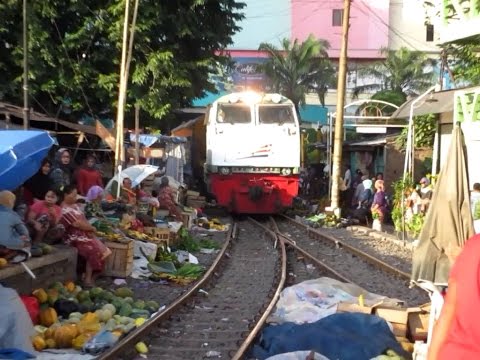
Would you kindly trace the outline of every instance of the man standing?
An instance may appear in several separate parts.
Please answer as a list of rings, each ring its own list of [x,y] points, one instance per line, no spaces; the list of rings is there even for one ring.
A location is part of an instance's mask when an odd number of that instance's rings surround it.
[[[85,164],[85,166],[78,170],[77,177],[77,190],[80,195],[85,196],[90,188],[95,185],[103,187],[102,177],[100,171],[95,168],[95,163],[96,163],[94,155],[88,155]]]

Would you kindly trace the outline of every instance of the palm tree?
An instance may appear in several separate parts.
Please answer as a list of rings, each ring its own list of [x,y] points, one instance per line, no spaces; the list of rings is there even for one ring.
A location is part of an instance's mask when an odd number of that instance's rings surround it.
[[[395,51],[383,48],[380,54],[385,55],[385,59],[359,70],[359,76],[371,79],[371,83],[358,86],[354,89],[354,96],[358,96],[358,94],[368,92],[391,92],[399,94],[403,94],[405,98],[410,95],[415,95],[429,87],[434,83],[434,75],[433,68],[435,61],[428,58],[425,53],[416,51],[411,51],[403,47]]]
[[[283,39],[281,45],[281,50],[269,43],[261,43],[258,50],[266,52],[269,56],[269,60],[263,65],[265,72],[272,80],[273,90],[280,93],[290,99],[295,105],[298,113],[299,106],[305,104],[305,95],[309,92],[314,92],[318,94],[320,102],[324,106],[325,95],[333,78],[334,70],[329,60],[327,50],[330,44],[325,40],[317,39],[311,34],[304,42],[300,43],[296,40],[292,42],[287,39]]]

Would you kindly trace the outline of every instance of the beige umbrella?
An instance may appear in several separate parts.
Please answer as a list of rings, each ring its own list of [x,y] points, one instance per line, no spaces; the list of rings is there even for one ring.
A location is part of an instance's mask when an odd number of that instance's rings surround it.
[[[419,236],[419,243],[413,255],[412,275],[411,279],[415,282],[427,281],[440,286],[447,285],[451,262],[446,254],[453,249],[464,245],[467,239],[474,235],[473,221],[470,206],[470,200],[463,134],[458,124],[453,129],[451,142],[446,162],[442,167],[433,194],[432,200],[421,232]]]

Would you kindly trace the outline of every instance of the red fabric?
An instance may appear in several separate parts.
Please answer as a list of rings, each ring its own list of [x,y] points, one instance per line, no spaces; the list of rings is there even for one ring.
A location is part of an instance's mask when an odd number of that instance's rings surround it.
[[[42,215],[47,215],[49,218],[50,222],[56,224],[60,219],[62,215],[62,211],[60,206],[56,205],[51,206],[47,204],[45,200],[41,200],[43,201],[38,201],[32,204],[29,211],[35,213],[35,219]]]
[[[84,214],[76,204],[72,206],[66,206],[62,208],[62,215],[61,222],[65,227],[65,231],[64,240],[66,244],[74,247],[78,250],[78,254],[86,260],[88,264],[92,267],[93,271],[101,271],[104,269],[105,261],[102,257],[108,249],[101,241],[96,238],[95,234],[80,229],[72,225],[77,221],[87,221]]]
[[[177,208],[175,202],[173,191],[170,187],[166,186],[162,187],[159,191],[158,198],[160,205],[160,209],[164,209],[169,210],[170,216],[174,216],[178,220],[182,221],[182,217],[181,214]]]
[[[33,296],[29,296],[21,295],[20,297],[28,312],[33,323],[34,324],[38,324],[38,319],[40,311],[40,308],[38,300],[34,297]]]
[[[460,255],[458,257],[450,273],[450,280],[455,281],[457,290],[454,319],[446,340],[441,349],[439,360],[461,360],[480,359],[480,313],[478,310],[480,307],[480,233],[469,239]]]
[[[102,178],[100,172],[95,169],[85,168],[80,168],[77,173],[77,189],[80,195],[85,196],[91,187],[97,185],[103,187]]]

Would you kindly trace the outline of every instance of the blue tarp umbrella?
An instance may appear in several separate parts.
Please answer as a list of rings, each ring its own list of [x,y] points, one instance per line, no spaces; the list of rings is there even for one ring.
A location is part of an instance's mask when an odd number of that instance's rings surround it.
[[[42,161],[47,155],[49,150],[54,143],[54,139],[46,132],[43,131],[13,130],[0,131],[0,190],[13,190],[22,184],[29,178],[37,172],[40,167]]]

